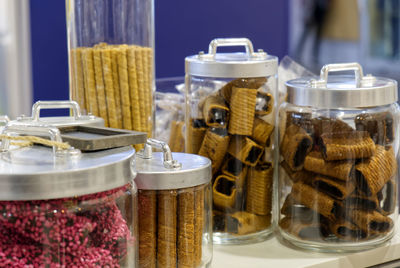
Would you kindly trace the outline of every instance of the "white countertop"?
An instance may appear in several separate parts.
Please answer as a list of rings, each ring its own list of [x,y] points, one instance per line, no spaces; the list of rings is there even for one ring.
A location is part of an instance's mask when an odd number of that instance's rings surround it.
[[[317,253],[315,252],[298,250],[284,246],[275,236],[264,242],[246,245],[214,245],[213,259],[212,266],[216,268],[221,267],[229,268],[242,267],[248,267],[255,268],[259,267],[298,268],[302,267],[325,268],[346,268],[365,267],[388,262],[395,260],[400,259],[400,227],[398,223],[396,232],[391,241],[377,248],[370,250],[356,253],[336,254]]]

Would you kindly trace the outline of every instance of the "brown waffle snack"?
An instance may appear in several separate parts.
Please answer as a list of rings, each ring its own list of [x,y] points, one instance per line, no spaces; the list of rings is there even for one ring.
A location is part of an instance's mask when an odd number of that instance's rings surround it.
[[[356,170],[356,178],[361,192],[368,196],[375,195],[379,192],[386,183],[393,177],[397,170],[397,163],[392,146],[388,150],[384,147],[376,144],[376,153],[370,158],[357,164],[355,168]]]
[[[324,117],[319,117],[312,119],[313,131],[314,135],[314,139],[319,145],[320,138],[322,134],[328,133],[332,134],[333,133],[350,132],[354,131],[354,129],[342,120]]]
[[[225,101],[229,103],[231,98],[232,91],[232,87],[234,86],[240,88],[258,89],[264,84],[268,81],[265,77],[260,77],[258,78],[240,78],[230,81],[219,90],[219,95],[223,97]]]
[[[272,94],[266,92],[260,91],[258,91],[257,95],[255,111],[255,114],[261,116],[267,115],[271,113],[273,109],[274,100]]]
[[[313,172],[324,175],[333,177],[339,179],[343,181],[348,181],[354,178],[354,161],[349,160],[335,161],[325,161],[323,157],[321,152],[311,151],[305,158],[304,165],[304,169]]]
[[[333,220],[335,219],[339,209],[339,205],[334,199],[327,195],[323,193],[318,191],[312,187],[300,182],[296,182],[298,183],[293,184],[291,193],[293,198],[298,202],[311,209],[317,212],[327,218]]]
[[[202,156],[207,157],[212,161],[212,170],[213,174],[217,172],[223,160],[230,142],[230,136],[227,135],[227,130],[225,129],[212,128],[207,130],[200,148],[198,154]]]
[[[204,203],[205,187],[203,186],[198,186],[194,188],[195,194],[195,230],[194,239],[195,253],[194,251],[195,259],[195,266],[199,266],[201,264],[202,256],[202,243],[204,224],[205,220],[204,219],[205,215],[204,214]]]
[[[354,131],[352,132],[328,133],[321,134],[321,143],[322,151],[324,159],[328,161],[335,160],[346,160],[351,159],[366,158],[370,157],[375,154],[375,145],[370,137],[368,132],[361,131]]]
[[[225,127],[227,127],[229,121],[230,111],[223,98],[216,95],[210,95],[208,96],[207,96],[202,105],[203,109],[203,115],[205,119],[205,123],[210,127],[220,128]]]
[[[383,145],[387,144],[392,142],[394,138],[393,125],[393,117],[391,113],[387,112],[383,112],[379,113],[375,113],[373,114],[369,113],[365,113],[357,115],[354,121],[356,126],[356,129],[360,131],[367,131],[370,135],[372,139],[376,144]]]
[[[246,178],[248,171],[248,167],[240,161],[234,157],[228,156],[225,160],[221,170],[222,173],[230,177],[235,179],[235,184],[237,188],[237,189],[242,190],[244,186]]]
[[[197,154],[199,151],[207,129],[207,127],[203,119],[193,119],[190,124],[188,130],[189,132],[187,144],[187,153],[190,153]]]
[[[246,211],[258,215],[266,215],[271,213],[272,203],[272,179],[273,171],[272,164],[266,162],[249,169],[247,179],[247,185],[246,192],[247,190],[246,201]]]
[[[230,109],[229,128],[229,133],[239,135],[246,135],[250,136],[252,134],[255,111],[257,96],[257,89],[239,88],[232,86],[232,92],[231,97],[229,105]]]
[[[351,194],[355,189],[355,185],[352,180],[346,181],[344,181],[338,180],[334,178],[317,175],[312,182],[312,186],[319,191],[324,193],[336,199],[342,200]]]
[[[286,162],[287,161],[282,161],[280,165],[281,167],[288,176],[292,182],[296,182],[301,181],[305,183],[311,183],[314,178],[316,175],[315,173],[308,171],[304,169],[297,171],[292,170]]]
[[[391,214],[394,213],[396,205],[396,193],[395,189],[396,185],[394,178],[393,178],[387,182],[380,192],[381,195],[382,193],[382,200],[379,205],[379,210],[382,214],[386,216]]]
[[[371,210],[375,210],[378,208],[378,204],[379,202],[376,196],[371,196],[369,197],[354,193],[344,199],[344,203],[343,207],[350,209]]]
[[[393,227],[393,222],[391,218],[383,215],[376,211],[375,211],[352,210],[350,216],[350,220],[360,228],[368,234],[385,233],[389,232]]]
[[[326,226],[318,221],[304,222],[288,217],[283,217],[279,222],[279,226],[285,231],[302,239],[311,240],[321,240],[325,237],[328,232]]]
[[[226,226],[227,232],[239,235],[243,235],[256,232],[265,229],[271,225],[271,214],[261,216],[250,213],[243,211],[239,211],[232,214],[227,215],[226,222]]]
[[[221,209],[227,209],[232,208],[235,206],[237,191],[235,181],[235,179],[231,177],[224,175],[219,175],[215,180],[213,186],[213,202],[215,206]]]
[[[250,138],[242,136],[235,136],[231,138],[231,140],[227,152],[231,155],[245,164],[251,166],[255,166],[258,162],[262,155],[264,150],[264,148],[253,141]]]
[[[157,246],[157,266],[166,267],[176,267],[177,253],[176,245],[177,229],[177,190],[164,190],[162,191],[158,191],[157,197],[158,207],[158,219]]]
[[[363,230],[359,228],[354,224],[352,222],[341,219],[340,220],[331,222],[329,227],[330,227],[331,232],[341,239],[354,241],[355,240],[361,240],[367,238],[368,234],[368,233]]]
[[[307,154],[311,151],[312,145],[312,138],[308,135],[304,129],[296,125],[290,125],[286,130],[283,139],[281,143],[280,152],[283,157],[285,161],[292,170],[297,171],[302,169],[303,167],[304,160]]]
[[[286,128],[293,124],[298,126],[304,129],[308,134],[312,134],[313,132],[313,126],[311,117],[311,113],[305,112],[287,111],[286,114],[286,125],[285,123]]]
[[[261,119],[256,117],[257,118],[254,118],[253,128],[251,136],[252,139],[259,144],[268,146],[270,143],[270,139],[272,132],[273,134],[274,126],[268,123]]]
[[[282,206],[281,210],[281,214],[294,219],[294,220],[299,221],[306,223],[309,223],[313,221],[319,220],[320,216],[318,213],[311,209],[301,204],[294,199],[291,194],[288,194]]]
[[[178,237],[177,241],[178,253],[178,267],[193,267],[196,261],[195,258],[195,193],[193,188],[187,188],[184,192],[180,192],[178,196]]]
[[[172,152],[183,152],[185,147],[185,140],[183,134],[183,129],[184,123],[185,122],[181,121],[172,120],[171,122],[170,129],[170,135],[168,144]]]
[[[139,263],[140,267],[156,267],[156,258],[157,236],[157,200],[156,191],[148,190],[139,190],[138,199],[138,207],[139,229]]]

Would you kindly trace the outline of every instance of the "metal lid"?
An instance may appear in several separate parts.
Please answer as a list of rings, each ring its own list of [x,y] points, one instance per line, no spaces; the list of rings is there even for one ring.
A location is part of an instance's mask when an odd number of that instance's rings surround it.
[[[201,52],[197,55],[188,56],[185,60],[185,70],[186,74],[206,77],[225,78],[261,77],[273,75],[277,74],[278,59],[277,57],[269,55],[262,50],[254,51],[252,42],[246,38],[228,38],[224,39],[215,39],[210,42],[208,55]],[[246,50],[246,53],[217,53],[217,48],[222,46],[244,46]]]
[[[288,93],[288,98],[287,102],[298,105],[328,108],[355,108],[379,106],[395,103],[398,99],[397,84],[395,80],[370,75],[363,76],[363,71],[361,66],[357,63],[341,63],[339,64],[329,64],[322,67],[320,74],[320,78],[312,78],[308,77],[291,80],[286,82]],[[351,71],[355,71],[355,77],[347,75],[330,75],[328,80],[328,76],[329,72],[344,71]]]
[[[137,175],[135,181],[138,189],[153,190],[182,189],[183,188],[192,187],[208,183],[211,181],[211,161],[207,158],[193,154],[179,153],[172,153],[166,143],[152,139],[148,139],[144,150],[138,153],[136,161]],[[158,148],[164,151],[152,153],[152,147]]]
[[[27,123],[32,124],[43,125],[43,124],[55,126],[87,126],[104,127],[105,124],[103,119],[90,114],[88,115],[82,115],[79,104],[74,101],[66,100],[68,101],[37,101],[32,107],[32,113],[31,117],[22,116],[18,117],[16,121],[12,121],[12,124]],[[72,113],[72,116],[46,117],[40,117],[40,111],[44,109],[71,109]]]
[[[1,142],[0,165],[0,200],[38,200],[70,197],[101,192],[119,187],[133,181],[135,174],[134,163],[135,150],[129,146],[88,153],[81,153],[75,149],[64,150],[34,145],[30,147],[16,148],[9,148],[9,139]],[[3,134],[8,135],[22,134],[42,136],[46,134],[54,141],[61,141],[59,130],[55,127],[33,126],[21,126],[12,125],[4,127]]]

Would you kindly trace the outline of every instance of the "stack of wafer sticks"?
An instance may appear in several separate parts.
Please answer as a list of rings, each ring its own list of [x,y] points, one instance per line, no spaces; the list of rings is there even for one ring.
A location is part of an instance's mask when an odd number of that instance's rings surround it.
[[[77,101],[82,109],[92,114],[104,118],[106,127],[119,128],[147,132],[151,137],[152,129],[152,108],[153,98],[152,94],[153,68],[153,50],[149,47],[143,47],[135,45],[109,45],[105,43],[101,43],[91,47],[79,47],[70,50],[71,86],[71,96],[73,100]]]

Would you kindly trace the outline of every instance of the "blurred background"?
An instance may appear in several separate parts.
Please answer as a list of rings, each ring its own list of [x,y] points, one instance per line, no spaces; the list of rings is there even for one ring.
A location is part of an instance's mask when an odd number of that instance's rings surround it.
[[[399,38],[400,0],[254,0],[250,1],[230,0],[205,0],[198,2],[179,0],[163,1],[155,0],[155,26],[156,78],[184,76],[184,57],[207,49],[210,41],[218,37],[247,37],[252,41],[256,49],[261,48],[268,52],[281,58],[287,54],[313,72],[318,73],[321,66],[327,63],[358,61],[363,65],[366,73],[400,79],[400,47]],[[42,100],[60,100],[69,98],[68,82],[67,39],[65,16],[65,4],[63,0],[0,0],[0,114],[7,114],[13,118],[21,113],[30,114],[30,108],[33,101]]]

